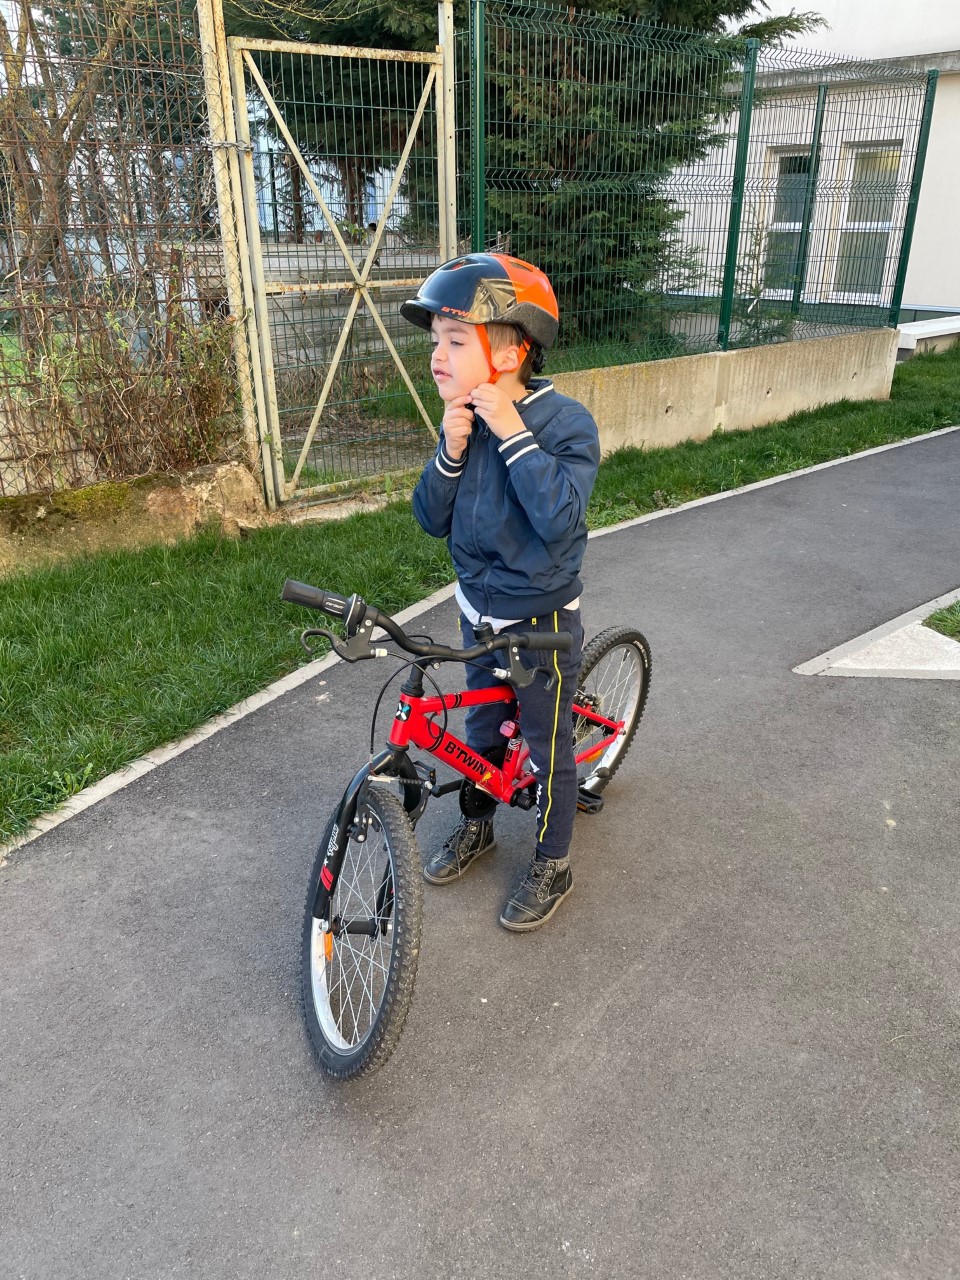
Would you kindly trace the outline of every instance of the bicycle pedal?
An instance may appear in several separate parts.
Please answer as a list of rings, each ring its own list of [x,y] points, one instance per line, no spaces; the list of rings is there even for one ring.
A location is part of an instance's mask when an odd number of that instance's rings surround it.
[[[578,792],[577,811],[589,814],[597,814],[603,809],[603,796],[595,794],[581,787]]]

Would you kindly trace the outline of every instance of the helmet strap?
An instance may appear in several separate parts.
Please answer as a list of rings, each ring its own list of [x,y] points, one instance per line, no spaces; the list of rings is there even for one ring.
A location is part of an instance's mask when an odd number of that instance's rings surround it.
[[[476,326],[477,333],[487,362],[490,373],[489,382],[496,383],[500,376],[500,371],[495,368],[492,359],[492,352],[486,325],[481,324]]]
[[[492,358],[492,350],[486,325],[477,325],[476,328],[483,352],[487,361],[490,372],[490,384],[495,384],[501,376],[501,371],[495,368]],[[525,336],[519,347],[520,357],[517,368],[521,368],[526,357],[532,346],[532,341]]]

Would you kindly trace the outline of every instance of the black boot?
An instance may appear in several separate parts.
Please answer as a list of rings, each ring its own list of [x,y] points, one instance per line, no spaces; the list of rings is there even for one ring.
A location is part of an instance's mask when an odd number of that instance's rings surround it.
[[[459,825],[443,844],[442,848],[427,861],[423,871],[424,878],[430,883],[440,885],[449,883],[460,878],[471,864],[481,855],[496,847],[492,820],[472,819],[464,816]]]
[[[535,857],[500,915],[500,924],[510,931],[527,931],[537,928],[548,920],[562,901],[572,890],[573,881],[569,858],[558,859],[541,859]]]

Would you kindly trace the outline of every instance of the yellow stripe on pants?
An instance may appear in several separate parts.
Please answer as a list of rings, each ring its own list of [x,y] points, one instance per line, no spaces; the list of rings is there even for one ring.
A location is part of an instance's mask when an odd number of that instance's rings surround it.
[[[562,678],[559,666],[557,650],[555,648],[553,662],[556,675],[556,698],[553,730],[551,742],[550,765],[547,784],[547,802],[543,817],[541,829],[538,834],[538,841],[542,842],[547,829],[549,816],[553,798],[552,791],[553,773],[554,769],[562,685]],[[559,633],[558,615],[555,610],[553,616],[554,634]]]

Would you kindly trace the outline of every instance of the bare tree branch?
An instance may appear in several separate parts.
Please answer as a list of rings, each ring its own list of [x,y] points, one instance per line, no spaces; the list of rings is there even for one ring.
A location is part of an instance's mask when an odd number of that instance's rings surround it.
[[[68,131],[65,136],[65,142],[74,149],[86,124],[95,94],[101,82],[104,71],[117,45],[124,36],[142,0],[125,0],[111,22],[106,42],[92,60],[69,100],[60,122],[63,129]]]

